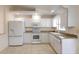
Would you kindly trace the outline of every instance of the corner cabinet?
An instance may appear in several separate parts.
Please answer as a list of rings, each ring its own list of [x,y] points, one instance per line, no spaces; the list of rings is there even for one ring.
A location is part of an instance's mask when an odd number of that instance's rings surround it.
[[[54,34],[50,34],[49,32],[50,44],[55,51],[56,53],[61,54],[76,54],[77,52],[77,38],[62,38],[62,39],[58,37],[57,38]]]

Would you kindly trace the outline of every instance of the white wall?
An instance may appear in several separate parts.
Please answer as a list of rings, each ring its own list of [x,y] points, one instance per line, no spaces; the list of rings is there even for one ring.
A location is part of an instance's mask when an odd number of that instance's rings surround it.
[[[51,17],[50,19],[48,18],[43,18],[41,19],[40,20],[40,27],[51,27]],[[24,22],[25,20],[25,27],[32,27],[32,19],[25,18]]]
[[[70,6],[66,7],[68,8],[68,26],[72,26],[79,27],[79,6],[75,5],[77,6]]]
[[[24,20],[25,22],[24,23],[25,27],[32,27],[32,19],[26,18]]]
[[[0,51],[7,47],[8,47],[8,6],[2,6],[5,7],[5,33],[1,35],[0,36]],[[3,15],[3,17],[4,17],[4,16]]]
[[[67,6],[68,10],[68,26],[72,26],[76,27],[76,30],[70,31],[72,30],[67,31],[70,33],[74,33],[78,35],[78,39],[79,39],[79,5],[74,5],[76,6]],[[79,53],[79,42],[78,40],[77,46],[77,53]]]

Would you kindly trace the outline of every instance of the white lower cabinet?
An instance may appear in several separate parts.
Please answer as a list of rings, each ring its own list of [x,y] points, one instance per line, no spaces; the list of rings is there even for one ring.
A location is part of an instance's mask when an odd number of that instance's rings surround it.
[[[47,32],[43,33],[41,33],[43,32],[39,33],[39,37],[40,43],[48,43],[49,42],[48,39],[48,33]],[[28,33],[24,33],[24,43],[32,43],[33,39],[33,35],[30,31],[30,33],[26,32]]]
[[[49,33],[49,37],[51,46],[53,47],[55,51],[59,54],[61,53],[62,54],[76,54],[77,52],[77,39],[75,38],[71,38],[61,39]]]
[[[27,43],[32,43],[33,36],[32,33],[27,33],[29,32],[25,33],[24,34],[24,41],[22,42]]]
[[[41,44],[42,43],[49,43],[48,36],[48,32],[43,32],[45,33],[41,32],[40,35]]]
[[[51,46],[52,46],[57,53],[61,53],[61,45],[60,40],[55,37],[51,34],[49,34],[49,38]]]
[[[77,52],[77,39],[62,39],[62,54],[76,54]]]

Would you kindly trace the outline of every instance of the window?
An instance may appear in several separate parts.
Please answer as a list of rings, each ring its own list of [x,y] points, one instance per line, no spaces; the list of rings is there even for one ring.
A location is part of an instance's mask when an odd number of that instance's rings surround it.
[[[56,27],[58,31],[59,30],[65,30],[65,28],[63,27],[61,27],[61,18],[58,14],[53,20],[53,27]]]

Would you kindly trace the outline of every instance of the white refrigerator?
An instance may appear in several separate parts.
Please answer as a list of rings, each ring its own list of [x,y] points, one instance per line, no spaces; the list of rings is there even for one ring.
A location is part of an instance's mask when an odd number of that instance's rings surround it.
[[[23,39],[24,27],[24,21],[10,21],[8,22],[8,26],[9,30],[8,28],[9,32],[8,30],[9,34],[8,32],[9,40],[9,45],[23,45]]]

